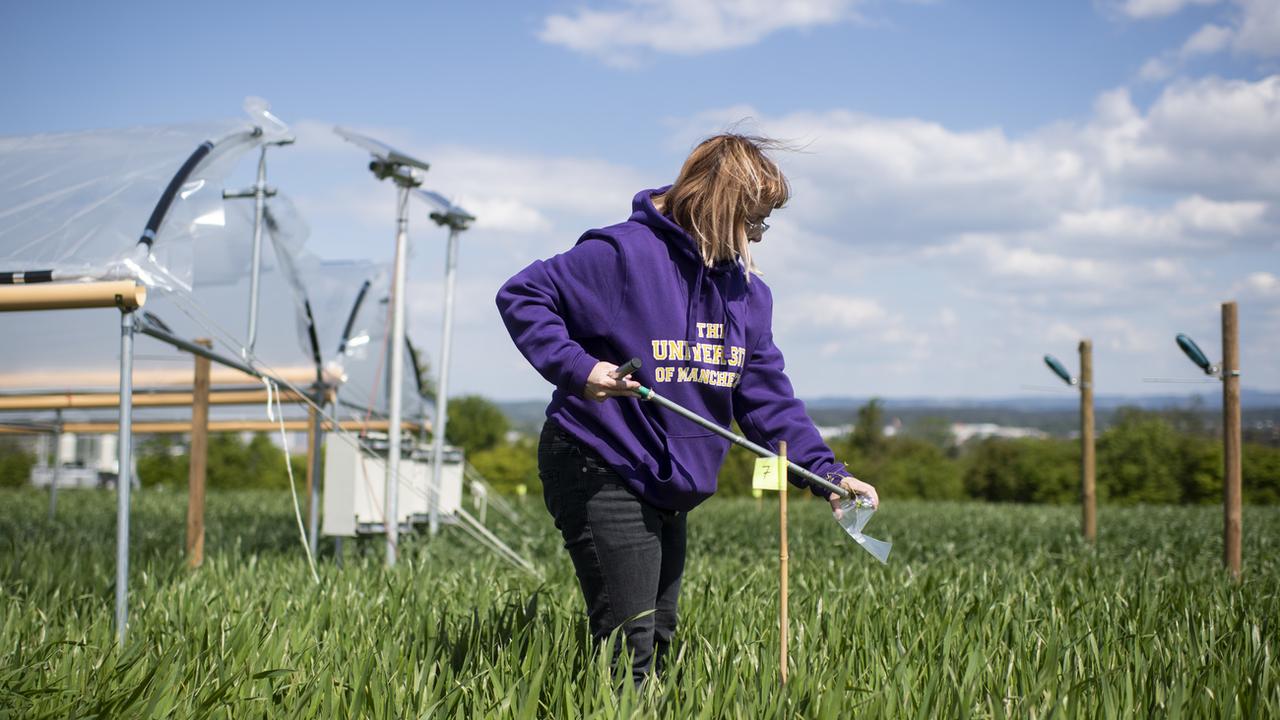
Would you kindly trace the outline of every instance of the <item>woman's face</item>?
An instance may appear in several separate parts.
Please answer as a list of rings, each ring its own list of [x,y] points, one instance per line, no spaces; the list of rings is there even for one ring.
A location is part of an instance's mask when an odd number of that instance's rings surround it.
[[[757,214],[749,215],[745,222],[745,227],[747,238],[749,242],[761,242],[764,232],[769,229],[769,225],[766,221],[771,214],[772,208],[766,208],[762,214]]]

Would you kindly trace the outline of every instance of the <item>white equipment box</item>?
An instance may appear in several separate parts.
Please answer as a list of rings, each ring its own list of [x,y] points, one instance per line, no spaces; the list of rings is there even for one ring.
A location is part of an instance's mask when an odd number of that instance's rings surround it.
[[[386,479],[386,438],[366,438],[365,445],[373,447],[373,453],[362,449],[349,438],[334,435],[325,441],[322,533],[327,536],[353,536],[384,532],[385,485]],[[412,448],[406,443],[399,468],[400,481],[397,502],[398,524],[407,531],[414,523],[426,522],[429,514],[432,491],[432,452],[430,447]],[[458,510],[461,504],[464,459],[461,450],[446,447],[442,465],[442,483],[438,511],[442,517],[448,517]]]

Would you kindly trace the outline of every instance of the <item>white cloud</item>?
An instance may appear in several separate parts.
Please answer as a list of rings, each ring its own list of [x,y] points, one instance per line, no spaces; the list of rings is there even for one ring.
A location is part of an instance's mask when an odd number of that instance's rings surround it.
[[[1059,321],[1050,324],[1044,334],[1045,340],[1050,344],[1064,344],[1077,342],[1080,338],[1084,337],[1084,333],[1074,325]]]
[[[1078,137],[1072,140],[1082,153],[1093,155],[1112,181],[1141,188],[1193,193],[1209,187],[1216,198],[1243,199],[1274,197],[1280,190],[1280,74],[1254,81],[1211,78],[1177,82],[1166,87],[1144,115],[1133,104],[1127,91],[1122,89],[1103,94],[1096,105],[1094,120],[1078,131]]]
[[[1120,13],[1135,19],[1148,19],[1164,17],[1175,14],[1186,7],[1194,5],[1211,5],[1216,3],[1220,0],[1124,0],[1119,6]]]
[[[1173,75],[1174,69],[1171,60],[1164,58],[1152,58],[1143,63],[1139,71],[1138,76],[1140,80],[1151,82],[1163,80],[1167,79]]]
[[[1266,203],[1255,201],[1217,202],[1197,194],[1179,199],[1172,207],[1154,210],[1130,205],[1118,205],[1062,214],[1052,234],[1065,240],[1088,241],[1099,243],[1124,243],[1133,246],[1176,246],[1209,248],[1222,246],[1222,240],[1256,234],[1260,236],[1267,207]]]
[[[462,195],[457,198],[456,202],[477,218],[475,228],[519,233],[536,232],[545,232],[551,229],[552,223],[543,213],[523,202],[510,198],[487,199]]]
[[[1280,3],[1275,0],[1231,0],[1229,12],[1223,13],[1223,23],[1208,23],[1191,35],[1179,49],[1165,52],[1160,57],[1149,59],[1139,70],[1139,79],[1147,81],[1161,80],[1170,77],[1177,68],[1185,65],[1196,57],[1215,54],[1229,48],[1237,54],[1265,57],[1280,57]],[[1128,17],[1141,20],[1171,15],[1192,4],[1213,4],[1217,0],[1129,0],[1119,10]]]
[[[1258,201],[1224,202],[1216,202],[1199,195],[1195,195],[1178,201],[1173,210],[1178,219],[1187,227],[1204,232],[1232,236],[1240,236],[1259,228],[1267,208],[1266,203]]]
[[[976,262],[984,277],[1033,283],[1041,286],[1048,284],[1059,286],[1086,286],[1105,285],[1118,279],[1116,270],[1093,258],[1072,257],[1016,245],[998,235],[980,234],[965,234],[949,244],[923,251],[921,256],[925,258],[953,258],[968,259]]]
[[[908,118],[884,118],[841,110],[822,113],[799,112],[777,118],[760,118],[760,130],[803,147],[801,152],[777,154],[794,184],[794,211],[826,235],[879,248],[935,241],[944,233],[1034,228],[1054,219],[1063,207],[1086,207],[1096,202],[1100,181],[1073,148],[1010,138],[999,127],[958,133],[937,123]],[[739,117],[757,114],[747,107],[701,114],[694,125],[699,135],[723,127]]]
[[[645,181],[634,169],[594,159],[538,155],[471,148],[446,146],[432,149],[433,182],[438,182],[455,196],[479,204],[489,203],[503,215],[538,213],[544,216],[559,212],[598,217],[601,221],[616,222],[615,216],[630,207],[630,199]],[[478,224],[484,218],[477,212]]]
[[[1238,52],[1255,54],[1267,57],[1280,56],[1280,4],[1274,0],[1235,0],[1242,10],[1232,46]]]
[[[868,298],[847,296],[830,293],[816,293],[795,298],[796,307],[810,308],[816,312],[804,322],[844,330],[857,330],[885,322],[890,316],[878,301]]]
[[[1280,300],[1280,279],[1273,273],[1262,271],[1250,274],[1233,286],[1233,292],[1248,299],[1275,300]]]
[[[1016,138],[996,127],[962,132],[919,119],[877,117],[848,111],[798,112],[771,119],[742,106],[702,114],[677,131],[683,136],[702,136],[747,115],[757,117],[757,130],[803,147],[801,152],[776,154],[793,183],[795,197],[782,218],[795,221],[800,239],[822,236],[878,254],[947,243],[961,236],[985,235],[1014,238],[1027,246],[1048,247],[1057,242],[1089,242],[1114,252],[1148,252],[1162,245],[1211,249],[1242,240],[1256,244],[1276,233],[1271,199],[1280,193],[1280,79],[1280,75],[1251,82],[1213,78],[1176,83],[1165,89],[1144,113],[1123,88],[1099,95],[1091,121],[1077,125],[1062,124]]]
[[[1181,48],[1180,53],[1183,57],[1188,57],[1205,54],[1213,54],[1225,48],[1231,40],[1234,34],[1232,29],[1211,23],[1202,27],[1187,40]]]
[[[856,18],[855,7],[859,0],[624,0],[617,9],[603,10],[583,8],[570,15],[552,15],[545,19],[539,37],[542,41],[601,58],[612,65],[634,65],[646,52],[692,55],[755,44],[768,35],[783,30],[833,24]]]

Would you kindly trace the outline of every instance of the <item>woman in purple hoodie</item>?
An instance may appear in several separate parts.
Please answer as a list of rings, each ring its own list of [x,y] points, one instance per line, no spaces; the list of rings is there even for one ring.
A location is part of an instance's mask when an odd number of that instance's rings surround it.
[[[771,331],[772,297],[751,259],[750,243],[761,241],[771,211],[784,205],[791,193],[784,175],[764,151],[774,144],[763,139],[727,133],[704,140],[691,153],[672,186],[637,193],[627,222],[586,232],[569,251],[529,265],[500,288],[496,303],[518,349],[555,388],[540,441],[538,460],[546,505],[563,537],[581,585],[592,634],[602,640],[620,626],[633,655],[633,679],[638,684],[651,669],[659,669],[676,627],[679,586],[685,558],[686,513],[715,492],[718,472],[730,443],[677,414],[638,399],[633,391],[641,384],[726,428],[735,419],[748,439],[774,450],[785,439],[790,460],[877,503],[875,488],[852,477],[826,446],[793,391]],[[617,363],[635,357],[644,359],[634,378],[616,378]],[[835,505],[839,497],[814,486],[811,491]],[[805,487],[805,480],[792,475],[790,482]]]

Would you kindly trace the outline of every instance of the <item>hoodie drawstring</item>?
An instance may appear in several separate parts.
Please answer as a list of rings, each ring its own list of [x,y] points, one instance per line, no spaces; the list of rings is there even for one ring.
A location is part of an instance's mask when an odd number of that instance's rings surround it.
[[[686,326],[686,337],[687,353],[685,361],[686,368],[691,366],[693,355],[693,348],[696,342],[694,330],[695,326],[695,307],[701,303],[702,286],[706,271],[705,266],[699,264],[692,289],[690,293],[687,311]]]

